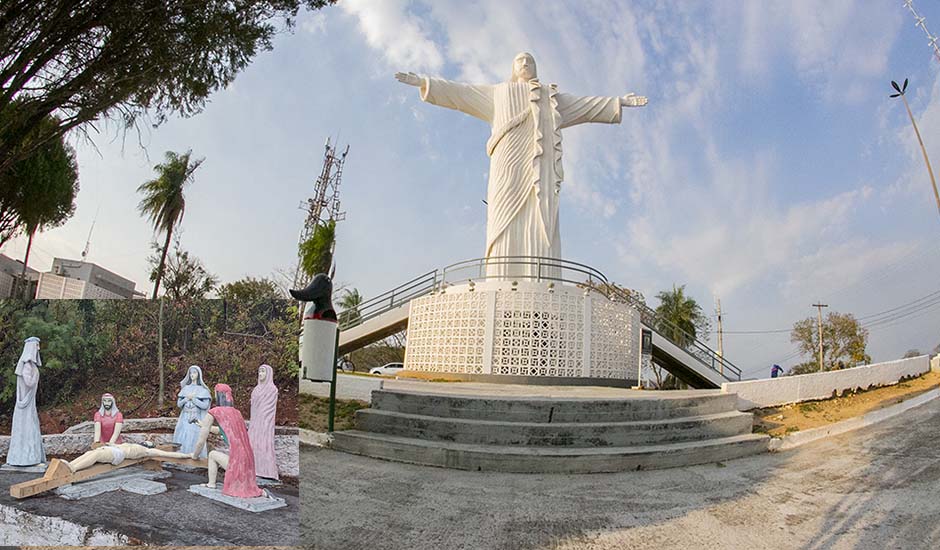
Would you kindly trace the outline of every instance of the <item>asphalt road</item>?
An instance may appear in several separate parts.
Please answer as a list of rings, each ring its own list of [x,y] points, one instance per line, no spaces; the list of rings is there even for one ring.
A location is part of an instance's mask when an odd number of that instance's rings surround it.
[[[833,549],[940,548],[940,400],[935,400],[882,423],[785,452],[738,459],[723,464],[619,474],[560,475],[495,474],[441,469],[381,461],[307,446],[301,450],[302,542],[319,549],[350,548],[391,549],[581,549],[670,548]]]
[[[297,488],[287,485],[271,488],[272,493],[285,499],[288,506],[280,509],[259,513],[245,511],[188,492],[189,485],[206,482],[204,471],[192,473],[171,469],[173,476],[158,481],[167,484],[167,492],[155,495],[143,496],[121,491],[114,491],[76,501],[65,500],[50,492],[21,500],[13,499],[9,494],[9,485],[36,478],[38,474],[3,473],[0,477],[0,503],[42,516],[60,517],[75,523],[121,533],[134,538],[144,544],[189,546],[208,545],[285,546],[298,544],[299,497]]]

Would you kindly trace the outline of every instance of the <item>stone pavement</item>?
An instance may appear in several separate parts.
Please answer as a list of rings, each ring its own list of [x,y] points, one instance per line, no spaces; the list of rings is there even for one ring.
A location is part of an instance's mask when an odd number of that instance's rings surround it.
[[[785,452],[733,460],[722,464],[615,474],[563,475],[497,474],[450,470],[381,461],[308,446],[302,447],[302,539],[315,548],[430,549],[472,548],[523,549],[548,548],[570,549],[675,548],[831,549],[940,548],[940,399],[876,425]]]
[[[172,476],[161,480],[169,489],[164,493],[144,496],[123,491],[113,491],[75,501],[64,500],[52,492],[20,500],[9,497],[9,485],[35,478],[37,474],[0,473],[0,510],[12,511],[0,516],[22,521],[11,512],[26,513],[41,523],[41,518],[57,518],[101,531],[126,535],[132,543],[184,546],[211,545],[241,545],[250,546],[271,545],[286,546],[299,544],[299,496],[297,487],[285,484],[270,491],[277,496],[285,499],[287,507],[260,513],[247,512],[188,492],[190,485],[206,482],[205,471],[193,473],[172,469]],[[4,544],[4,531],[18,529],[17,525],[0,524],[0,545]],[[33,544],[55,544],[53,540],[31,542]]]

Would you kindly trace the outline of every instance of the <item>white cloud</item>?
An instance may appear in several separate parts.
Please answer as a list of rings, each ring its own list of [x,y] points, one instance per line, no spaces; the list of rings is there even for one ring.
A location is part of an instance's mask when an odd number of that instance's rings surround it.
[[[421,19],[408,12],[408,2],[404,0],[383,0],[379,1],[361,0],[344,0],[338,4],[344,10],[358,19],[359,27],[370,46],[383,53],[387,61],[398,70],[407,71],[438,71],[443,64],[443,57],[434,41],[429,37]]]

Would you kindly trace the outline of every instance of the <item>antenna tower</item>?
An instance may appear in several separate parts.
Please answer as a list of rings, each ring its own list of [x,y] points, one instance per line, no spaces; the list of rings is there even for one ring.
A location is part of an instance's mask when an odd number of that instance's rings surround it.
[[[930,31],[927,29],[925,21],[926,18],[918,13],[913,6],[913,0],[904,0],[904,6],[911,12],[915,19],[915,25],[924,31],[928,39],[928,45],[932,48],[935,58],[940,62],[940,47],[938,47],[938,41],[940,37],[932,35]]]
[[[339,194],[344,164],[349,150],[348,144],[342,152],[338,155],[336,145],[331,145],[329,137],[326,142],[322,170],[316,181],[313,196],[299,206],[307,211],[307,216],[300,237],[299,243],[303,243],[311,237],[318,226],[327,224],[331,221],[335,222],[344,221],[346,212],[340,210],[340,201]],[[303,288],[310,282],[302,270],[298,256],[298,263],[295,275],[293,288]]]

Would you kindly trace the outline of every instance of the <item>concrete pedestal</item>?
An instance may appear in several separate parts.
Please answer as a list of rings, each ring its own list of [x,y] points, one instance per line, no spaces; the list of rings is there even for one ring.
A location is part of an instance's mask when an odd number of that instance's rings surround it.
[[[189,486],[189,491],[193,493],[234,507],[252,512],[261,512],[275,509],[287,506],[284,499],[271,495],[267,490],[263,496],[254,498],[240,498],[228,496],[223,494],[221,488],[221,483],[216,489],[211,489],[201,484]]]

